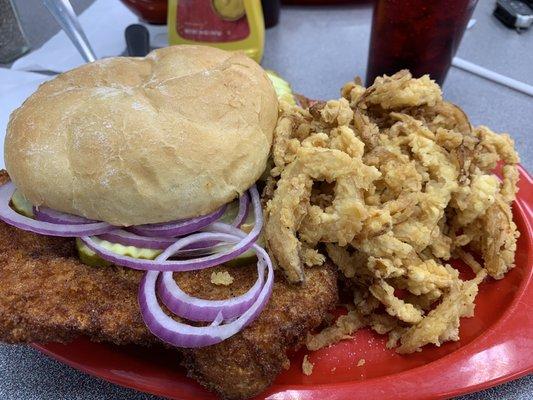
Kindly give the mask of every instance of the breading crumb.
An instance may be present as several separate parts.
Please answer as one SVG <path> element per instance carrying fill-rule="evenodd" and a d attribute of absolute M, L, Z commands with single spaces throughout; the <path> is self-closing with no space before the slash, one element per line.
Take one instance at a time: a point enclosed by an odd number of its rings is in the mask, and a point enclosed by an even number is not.
<path fill-rule="evenodd" d="M 312 374 L 314 366 L 315 365 L 308 360 L 308 355 L 305 355 L 303 359 L 302 368 L 303 373 L 307 376 L 309 376 Z"/>
<path fill-rule="evenodd" d="M 234 282 L 234 278 L 230 275 L 228 271 L 216 271 L 211 274 L 211 283 L 215 284 L 216 285 L 222 285 L 226 286 L 230 285 Z"/>
<path fill-rule="evenodd" d="M 362 358 L 360 359 L 359 359 L 357 363 L 357 367 L 361 367 L 361 366 L 365 365 L 366 361 L 366 360 Z"/>
<path fill-rule="evenodd" d="M 358 312 L 354 311 L 350 311 L 345 315 L 340 316 L 335 323 L 335 324 L 324 329 L 315 335 L 309 334 L 306 339 L 306 345 L 308 349 L 314 351 L 324 347 L 326 347 L 345 339 L 350 339 L 354 333 L 365 325 L 365 323 Z"/>

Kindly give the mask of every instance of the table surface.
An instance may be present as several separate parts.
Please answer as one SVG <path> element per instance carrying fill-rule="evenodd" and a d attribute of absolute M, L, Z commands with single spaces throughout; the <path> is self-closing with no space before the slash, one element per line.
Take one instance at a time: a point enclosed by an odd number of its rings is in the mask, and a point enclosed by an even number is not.
<path fill-rule="evenodd" d="M 332 7 L 283 7 L 279 25 L 267 31 L 266 44 L 263 65 L 277 71 L 291 83 L 296 91 L 311 97 L 326 99 L 338 97 L 340 87 L 356 75 L 365 77 L 371 11 L 368 5 L 346 5 Z M 27 346 L 0 345 L 0 399 L 129 399 L 140 400 L 157 399 L 157 397 L 122 388 L 86 375 L 47 357 Z M 528 170 L 533 171 L 533 148 L 528 136 L 533 124 L 533 98 L 457 69 L 452 68 L 443 87 L 445 98 L 463 107 L 473 124 L 484 124 L 496 131 L 509 132 L 515 140 L 524 165 Z M 466 32 L 458 53 L 459 57 L 533 85 L 533 29 L 520 34 L 504 27 L 491 15 L 494 1 L 480 0 L 474 14 L 477 21 L 473 28 Z M 36 49 L 59 29 L 38 0 L 17 0 L 21 21 L 32 47 Z M 533 377 L 529 376 L 488 390 L 458 398 L 462 400 L 499 399 L 525 400 L 533 397 Z M 94 0 L 71 0 L 77 13 L 82 12 Z"/>

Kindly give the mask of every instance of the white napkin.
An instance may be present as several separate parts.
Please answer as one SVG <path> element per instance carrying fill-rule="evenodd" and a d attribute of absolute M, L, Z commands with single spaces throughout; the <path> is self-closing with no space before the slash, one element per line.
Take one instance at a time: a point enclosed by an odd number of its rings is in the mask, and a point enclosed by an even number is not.
<path fill-rule="evenodd" d="M 126 48 L 124 36 L 124 31 L 127 26 L 138 21 L 137 17 L 118 0 L 97 0 L 78 17 L 92 48 L 98 58 L 120 55 Z M 32 70 L 46 70 L 62 72 L 86 63 L 63 31 L 61 30 L 40 48 L 19 59 L 12 65 L 12 69 L 31 71 Z"/>
<path fill-rule="evenodd" d="M 4 139 L 7 126 L 11 112 L 22 104 L 24 100 L 34 92 L 41 83 L 52 77 L 40 74 L 17 71 L 9 70 L 11 69 L 0 68 L 0 169 L 4 168 Z"/>

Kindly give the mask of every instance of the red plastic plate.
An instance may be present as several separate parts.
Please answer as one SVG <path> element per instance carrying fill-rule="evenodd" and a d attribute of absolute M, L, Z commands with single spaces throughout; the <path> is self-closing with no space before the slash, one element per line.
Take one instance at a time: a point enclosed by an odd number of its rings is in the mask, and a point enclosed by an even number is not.
<path fill-rule="evenodd" d="M 318 400 L 354 398 L 409 400 L 445 398 L 476 391 L 520 377 L 533 371 L 533 320 L 529 313 L 533 306 L 532 266 L 533 262 L 533 180 L 525 170 L 521 169 L 520 190 L 514 208 L 514 218 L 521 233 L 516 256 L 516 266 L 503 280 L 486 282 L 481 286 L 476 302 L 475 316 L 461 321 L 460 341 L 447 343 L 439 347 L 427 347 L 421 352 L 410 355 L 399 355 L 385 348 L 385 339 L 367 330 L 359 331 L 354 338 L 311 354 L 308 359 L 315 364 L 312 376 L 305 376 L 300 372 L 304 351 L 291 355 L 291 368 L 280 375 L 271 387 L 258 397 L 273 399 L 314 399 Z M 115 383 L 142 391 L 177 399 L 216 399 L 213 395 L 185 375 L 173 353 L 128 346 L 124 347 L 93 343 L 84 338 L 68 344 L 34 344 L 36 348 L 56 359 L 80 370 Z M 359 359 L 365 359 L 364 365 L 357 366 Z"/>

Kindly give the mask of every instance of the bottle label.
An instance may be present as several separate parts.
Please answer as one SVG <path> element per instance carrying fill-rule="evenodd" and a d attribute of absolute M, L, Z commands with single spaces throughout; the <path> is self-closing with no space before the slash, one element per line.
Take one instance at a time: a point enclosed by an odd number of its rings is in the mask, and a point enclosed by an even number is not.
<path fill-rule="evenodd" d="M 176 21 L 176 28 L 179 35 L 183 38 L 189 40 L 205 42 L 226 42 L 242 40 L 250 35 L 250 30 L 246 16 L 244 7 L 243 0 L 180 0 L 178 3 Z"/>

